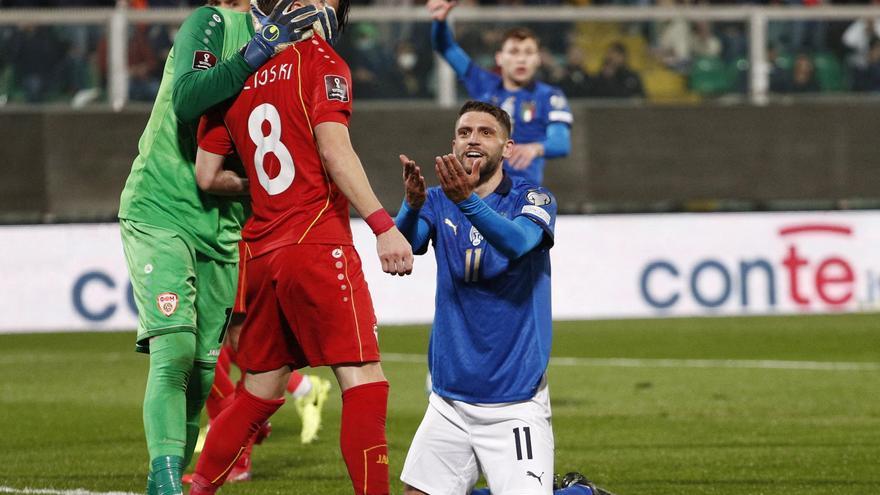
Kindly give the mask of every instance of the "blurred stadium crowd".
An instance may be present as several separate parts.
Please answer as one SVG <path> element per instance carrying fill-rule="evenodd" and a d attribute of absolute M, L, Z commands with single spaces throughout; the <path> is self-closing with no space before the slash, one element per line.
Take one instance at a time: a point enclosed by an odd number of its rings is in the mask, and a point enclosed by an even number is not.
<path fill-rule="evenodd" d="M 646 98 L 650 101 L 693 101 L 725 95 L 745 94 L 749 90 L 748 26 L 742 22 L 694 22 L 679 19 L 655 22 L 536 23 L 529 25 L 542 38 L 542 79 L 561 87 L 571 98 Z M 75 107 L 105 99 L 107 81 L 106 25 L 6 25 L 0 26 L 0 103 L 72 103 Z M 767 31 L 770 91 L 779 94 L 807 94 L 880 91 L 880 19 L 860 19 L 849 21 L 770 21 Z M 428 22 L 355 22 L 338 49 L 350 61 L 357 97 L 371 99 L 426 99 L 436 95 L 435 63 L 430 44 Z M 151 103 L 157 92 L 163 65 L 176 33 L 176 25 L 144 24 L 131 26 L 128 47 L 130 100 Z M 470 22 L 456 24 L 456 39 L 479 65 L 494 67 L 494 52 L 507 25 Z M 669 6 L 694 5 L 690 0 L 481 0 L 462 0 L 467 5 L 568 5 Z M 0 7 L 113 7 L 115 0 L 0 0 Z M 727 5 L 752 4 L 813 6 L 825 4 L 880 5 L 880 1 L 851 1 L 792 0 L 761 2 L 700 2 L 696 4 Z M 130 7 L 137 9 L 199 6 L 203 0 L 130 0 Z M 391 6 L 413 4 L 412 0 L 353 0 L 355 4 Z"/>

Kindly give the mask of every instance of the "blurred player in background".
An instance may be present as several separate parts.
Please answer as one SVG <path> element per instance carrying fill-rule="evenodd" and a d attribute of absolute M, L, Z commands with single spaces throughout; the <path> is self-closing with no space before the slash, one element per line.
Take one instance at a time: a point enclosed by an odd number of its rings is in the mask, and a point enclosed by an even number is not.
<path fill-rule="evenodd" d="M 540 65 L 539 40 L 533 32 L 526 28 L 515 28 L 506 32 L 495 58 L 496 63 L 500 69 L 500 75 L 478 67 L 456 42 L 446 19 L 452 9 L 457 5 L 457 1 L 437 0 L 428 0 L 427 7 L 433 20 L 431 38 L 433 47 L 450 65 L 466 88 L 471 98 L 491 103 L 502 108 L 510 115 L 513 122 L 513 139 L 515 143 L 504 164 L 510 175 L 524 178 L 534 185 L 541 185 L 543 181 L 545 159 L 568 156 L 571 148 L 570 127 L 574 120 L 567 100 L 561 89 L 534 79 Z"/>
<path fill-rule="evenodd" d="M 433 241 L 437 265 L 436 313 L 430 339 L 428 362 L 433 384 L 428 409 L 410 447 L 401 476 L 408 495 L 470 493 L 482 470 L 493 494 L 551 494 L 553 489 L 554 445 L 546 371 L 551 349 L 550 249 L 553 245 L 557 203 L 548 190 L 520 178 L 508 175 L 500 164 L 512 154 L 511 121 L 504 109 L 482 102 L 468 101 L 460 110 L 453 141 L 453 153 L 435 158 L 435 168 L 441 185 L 427 190 L 418 166 L 403 155 L 405 198 L 396 222 L 418 255 L 426 252 L 429 241 Z M 592 487 L 580 478 L 561 494 L 593 494 Z"/>
<path fill-rule="evenodd" d="M 150 366 L 144 401 L 144 425 L 150 460 L 147 493 L 159 495 L 182 494 L 181 473 L 191 458 L 198 436 L 200 412 L 213 382 L 213 372 L 234 298 L 238 257 L 237 243 L 245 209 L 240 201 L 200 193 L 195 183 L 194 166 L 198 118 L 210 107 L 238 93 L 249 75 L 274 54 L 276 46 L 299 38 L 298 26 L 311 21 L 283 11 L 291 2 L 284 0 L 282 7 L 267 14 L 255 13 L 270 29 L 255 33 L 246 2 L 226 2 L 235 9 L 207 6 L 197 9 L 181 26 L 167 60 L 161 84 L 148 124 L 138 144 L 139 151 L 121 196 L 119 216 L 123 245 L 139 315 L 137 350 L 150 354 Z"/>
<path fill-rule="evenodd" d="M 206 118 L 200 132 L 197 173 L 215 177 L 209 182 L 222 184 L 229 171 L 221 169 L 225 156 L 236 150 L 245 163 L 254 211 L 241 234 L 246 244 L 244 295 L 247 314 L 238 344 L 238 362 L 245 371 L 244 386 L 236 395 L 232 405 L 215 418 L 193 476 L 191 495 L 214 494 L 251 437 L 284 402 L 283 393 L 291 370 L 306 366 L 331 366 L 342 390 L 341 450 L 356 494 L 388 494 L 388 459 L 385 432 L 388 386 L 379 361 L 376 322 L 371 299 L 352 240 L 349 217 L 349 201 L 377 235 L 377 252 L 385 273 L 404 275 L 412 270 L 412 250 L 376 197 L 350 141 L 347 125 L 351 114 L 351 79 L 348 65 L 333 51 L 332 44 L 345 25 L 349 0 L 309 0 L 302 3 L 316 8 L 322 15 L 311 39 L 291 46 L 258 70 L 238 97 L 225 108 Z M 276 0 L 259 0 L 261 9 L 271 9 Z M 230 181 L 231 191 L 239 187 Z"/>

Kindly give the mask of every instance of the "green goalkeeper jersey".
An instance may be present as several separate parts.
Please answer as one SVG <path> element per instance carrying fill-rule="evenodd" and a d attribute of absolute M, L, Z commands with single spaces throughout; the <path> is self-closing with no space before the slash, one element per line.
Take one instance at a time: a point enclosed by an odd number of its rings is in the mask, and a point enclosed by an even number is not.
<path fill-rule="evenodd" d="M 254 34 L 250 14 L 212 7 L 201 7 L 188 17 L 179 30 L 165 65 L 162 81 L 147 126 L 138 143 L 139 153 L 135 160 L 121 196 L 119 217 L 173 230 L 179 233 L 199 252 L 218 261 L 238 262 L 237 243 L 245 216 L 243 201 L 203 193 L 196 184 L 194 163 L 197 147 L 197 132 L 199 117 L 211 107 L 239 93 L 252 71 L 239 51 Z"/>

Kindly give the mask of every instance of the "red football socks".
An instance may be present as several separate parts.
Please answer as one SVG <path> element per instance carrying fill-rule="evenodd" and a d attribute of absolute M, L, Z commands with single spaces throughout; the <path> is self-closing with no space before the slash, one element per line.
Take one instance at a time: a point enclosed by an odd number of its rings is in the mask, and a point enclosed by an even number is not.
<path fill-rule="evenodd" d="M 299 372 L 294 370 L 291 374 L 288 383 L 286 387 L 287 392 L 291 394 L 299 387 L 305 377 Z"/>
<path fill-rule="evenodd" d="M 235 388 L 229 377 L 233 351 L 229 345 L 223 345 L 218 360 L 215 370 L 215 375 L 212 387 L 206 402 L 206 408 L 209 419 L 212 420 L 218 416 L 223 410 L 231 404 L 234 398 Z"/>
<path fill-rule="evenodd" d="M 191 492 L 197 495 L 209 495 L 222 485 L 234 464 L 246 451 L 253 436 L 278 408 L 284 403 L 284 399 L 266 400 L 253 395 L 242 387 L 237 390 L 232 404 L 216 417 L 207 436 L 204 448 L 199 458 L 193 477 L 193 484 Z"/>
<path fill-rule="evenodd" d="M 356 495 L 385 495 L 389 493 L 389 480 L 387 442 L 385 432 L 387 405 L 389 386 L 387 381 L 369 383 L 351 388 L 342 393 L 342 413 L 340 439 L 341 449 Z"/>

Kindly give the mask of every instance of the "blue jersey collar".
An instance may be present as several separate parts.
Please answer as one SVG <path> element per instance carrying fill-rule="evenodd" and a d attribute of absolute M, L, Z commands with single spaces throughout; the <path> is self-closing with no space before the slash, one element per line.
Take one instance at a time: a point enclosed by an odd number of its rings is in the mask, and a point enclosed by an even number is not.
<path fill-rule="evenodd" d="M 534 92 L 538 82 L 536 77 L 531 80 L 527 85 L 519 89 L 513 91 L 507 90 L 504 86 L 503 77 L 502 79 L 499 73 L 498 87 L 499 90 L 512 95 L 522 92 L 527 92 L 532 93 Z"/>
<path fill-rule="evenodd" d="M 501 195 L 507 195 L 511 191 L 512 187 L 512 181 L 508 174 L 504 170 L 503 173 L 502 180 L 493 192 L 493 193 Z"/>

